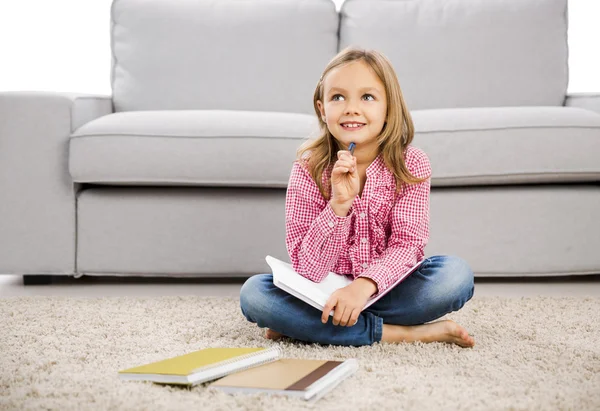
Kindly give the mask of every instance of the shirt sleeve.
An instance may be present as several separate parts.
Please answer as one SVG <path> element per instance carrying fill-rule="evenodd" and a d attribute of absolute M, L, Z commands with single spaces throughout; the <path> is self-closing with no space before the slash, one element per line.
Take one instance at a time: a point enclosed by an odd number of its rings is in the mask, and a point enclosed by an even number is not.
<path fill-rule="evenodd" d="M 303 276 L 315 282 L 320 282 L 332 271 L 349 236 L 352 207 L 346 217 L 337 216 L 329 204 L 322 195 L 309 172 L 297 160 L 293 165 L 286 194 L 286 246 L 294 270 Z"/>
<path fill-rule="evenodd" d="M 373 261 L 371 266 L 357 277 L 365 277 L 374 281 L 377 285 L 377 291 L 374 296 L 378 295 L 385 291 L 399 279 L 424 256 L 424 250 L 429 238 L 429 211 L 430 189 L 430 177 L 425 182 L 414 184 L 404 184 L 391 211 L 391 233 L 386 250 L 380 258 Z M 427 155 L 419 149 L 412 148 L 412 153 L 407 156 L 407 167 L 412 174 L 420 179 L 431 175 L 431 167 Z"/>

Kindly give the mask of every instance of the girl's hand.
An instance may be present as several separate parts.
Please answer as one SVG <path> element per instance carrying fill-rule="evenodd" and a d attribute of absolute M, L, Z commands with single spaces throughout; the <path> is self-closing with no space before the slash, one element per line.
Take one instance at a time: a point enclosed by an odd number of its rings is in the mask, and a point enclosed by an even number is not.
<path fill-rule="evenodd" d="M 360 187 L 360 180 L 356 164 L 356 157 L 352 156 L 350 152 L 346 150 L 340 150 L 338 153 L 338 159 L 334 165 L 332 172 L 331 179 L 332 193 L 331 200 L 333 204 L 350 207 L 359 191 Z"/>
<path fill-rule="evenodd" d="M 351 327 L 355 325 L 362 310 L 370 297 L 377 289 L 375 283 L 368 279 L 363 278 L 359 278 L 347 286 L 336 291 L 329 298 L 322 312 L 322 322 L 327 323 L 329 317 L 329 313 L 334 310 L 333 320 L 332 323 L 337 326 L 338 325 Z"/>

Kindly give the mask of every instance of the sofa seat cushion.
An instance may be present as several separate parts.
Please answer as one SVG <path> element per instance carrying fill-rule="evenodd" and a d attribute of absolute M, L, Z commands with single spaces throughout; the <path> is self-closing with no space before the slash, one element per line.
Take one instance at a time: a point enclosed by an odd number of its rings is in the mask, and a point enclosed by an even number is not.
<path fill-rule="evenodd" d="M 114 113 L 89 122 L 75 131 L 70 140 L 69 170 L 74 182 L 119 185 L 189 185 L 286 187 L 296 150 L 305 138 L 318 130 L 316 115 L 289 113 L 213 110 L 178 110 L 174 111 L 143 111 Z"/>
<path fill-rule="evenodd" d="M 600 115 L 584 109 L 565 107 L 492 107 L 488 108 L 417 110 L 411 112 L 415 127 L 415 137 L 412 144 L 428 153 L 432 168 L 432 186 L 458 186 L 531 183 L 550 183 L 600 181 Z"/>

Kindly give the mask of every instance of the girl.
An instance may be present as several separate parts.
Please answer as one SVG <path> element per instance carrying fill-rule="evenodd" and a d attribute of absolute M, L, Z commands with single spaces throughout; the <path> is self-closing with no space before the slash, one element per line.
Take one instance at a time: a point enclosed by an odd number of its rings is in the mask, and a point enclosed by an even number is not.
<path fill-rule="evenodd" d="M 410 145 L 414 134 L 412 119 L 407 108 L 395 73 L 388 59 L 377 51 L 346 48 L 330 61 L 316 87 L 313 101 L 321 131 L 319 137 L 303 143 L 293 164 L 286 197 L 286 245 L 294 270 L 313 281 L 319 282 L 331 271 L 353 277 L 353 282 L 332 294 L 322 312 L 275 286 L 271 274 L 254 275 L 246 281 L 239 294 L 242 314 L 259 327 L 267 327 L 266 338 L 276 339 L 285 336 L 309 342 L 357 346 L 380 342 L 441 341 L 472 348 L 474 340 L 463 327 L 450 320 L 427 323 L 461 307 L 474 295 L 474 275 L 464 260 L 450 256 L 434 256 L 426 259 L 419 268 L 366 310 L 360 311 L 369 298 L 384 291 L 405 272 L 423 258 L 429 234 L 430 163 L 424 152 Z M 350 143 L 356 143 L 352 154 L 348 149 Z M 329 322 L 329 312 L 335 313 Z"/>

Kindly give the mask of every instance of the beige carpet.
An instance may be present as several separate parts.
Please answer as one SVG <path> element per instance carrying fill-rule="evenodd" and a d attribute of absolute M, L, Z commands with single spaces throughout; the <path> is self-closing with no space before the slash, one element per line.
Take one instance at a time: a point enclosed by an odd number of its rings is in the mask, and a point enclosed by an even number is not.
<path fill-rule="evenodd" d="M 263 395 L 228 394 L 210 391 L 204 385 L 188 389 L 139 382 L 124 382 L 117 379 L 118 370 L 208 347 L 229 346 L 268 346 L 276 343 L 263 339 L 263 332 L 243 319 L 236 299 L 191 297 L 152 298 L 98 298 L 26 297 L 1 299 L 0 362 L 0 409 L 111 410 L 151 409 L 156 410 L 311 409 L 301 400 Z M 559 298 L 539 297 L 518 299 L 494 298 L 474 298 L 461 311 L 446 316 L 465 326 L 476 339 L 476 346 L 471 349 L 440 343 L 381 344 L 358 348 L 336 347 L 280 342 L 286 356 L 300 358 L 339 359 L 354 357 L 360 362 L 360 371 L 318 402 L 313 409 L 336 410 L 450 410 L 537 410 L 600 410 L 600 298 Z"/>

